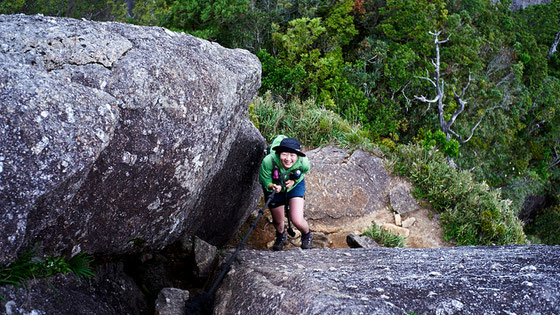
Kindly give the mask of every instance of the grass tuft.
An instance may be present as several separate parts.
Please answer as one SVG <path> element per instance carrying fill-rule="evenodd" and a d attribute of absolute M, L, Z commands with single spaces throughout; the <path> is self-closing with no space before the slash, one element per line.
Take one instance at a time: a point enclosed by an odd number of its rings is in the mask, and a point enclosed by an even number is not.
<path fill-rule="evenodd" d="M 95 276 L 89 265 L 93 262 L 93 257 L 85 253 L 81 253 L 66 261 L 65 256 L 40 258 L 36 254 L 36 249 L 29 249 L 22 254 L 14 261 L 5 265 L 0 265 L 0 285 L 11 285 L 18 286 L 24 284 L 27 280 L 46 278 L 58 274 L 74 273 L 79 279 L 88 279 Z"/>
<path fill-rule="evenodd" d="M 372 224 L 362 235 L 372 238 L 375 242 L 384 247 L 405 247 L 405 238 L 402 236 L 389 231 L 382 228 L 373 222 Z"/>

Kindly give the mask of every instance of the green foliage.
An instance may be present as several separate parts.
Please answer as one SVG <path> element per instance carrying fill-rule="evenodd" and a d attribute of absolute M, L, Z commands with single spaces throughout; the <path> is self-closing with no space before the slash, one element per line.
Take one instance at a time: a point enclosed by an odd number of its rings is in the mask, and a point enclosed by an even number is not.
<path fill-rule="evenodd" d="M 115 18 L 114 6 L 115 2 L 104 0 L 82 1 L 60 0 L 5 0 L 0 3 L 0 14 L 13 14 L 17 13 L 32 14 L 41 14 L 49 16 L 80 18 L 96 20 L 111 20 Z"/>
<path fill-rule="evenodd" d="M 449 157 L 454 158 L 458 156 L 459 148 L 459 144 L 457 140 L 453 139 L 447 141 L 445 134 L 441 130 L 437 130 L 434 134 L 431 130 L 424 131 L 426 130 L 421 129 L 418 136 L 417 140 L 419 144 L 429 151 L 433 148 L 436 148 L 442 152 L 445 156 Z"/>
<path fill-rule="evenodd" d="M 330 48 L 342 47 L 349 44 L 358 33 L 355 27 L 352 15 L 349 14 L 353 11 L 354 2 L 351 0 L 343 0 L 336 4 L 329 10 L 324 23 L 328 34 L 327 51 Z"/>
<path fill-rule="evenodd" d="M 293 97 L 301 93 L 302 87 L 306 74 L 305 70 L 299 65 L 294 66 L 296 67 L 290 67 L 286 65 L 282 65 L 280 61 L 271 55 L 264 49 L 258 52 L 257 55 L 261 62 L 262 66 L 262 90 L 271 92 L 286 99 Z"/>
<path fill-rule="evenodd" d="M 297 81 L 298 91 L 291 96 L 302 98 L 312 98 L 319 104 L 340 114 L 352 122 L 365 122 L 368 101 L 362 91 L 350 83 L 347 76 L 346 69 L 351 68 L 352 64 L 345 61 L 343 55 L 343 47 L 351 42 L 357 31 L 354 27 L 352 17 L 348 15 L 353 5 L 353 1 L 339 1 L 331 8 L 324 17 L 304 17 L 289 21 L 286 27 L 277 24 L 273 24 L 272 40 L 274 47 L 278 52 L 276 58 L 277 72 L 263 72 L 263 81 L 267 83 L 272 82 L 278 82 L 276 74 L 280 72 L 287 73 L 284 69 L 298 69 L 298 73 L 306 74 L 301 81 Z M 277 86 L 284 86 L 280 82 Z"/>
<path fill-rule="evenodd" d="M 186 32 L 198 37 L 225 43 L 231 42 L 231 36 L 236 36 L 229 31 L 231 31 L 237 20 L 248 11 L 248 4 L 247 0 L 222 0 L 214 1 L 206 0 L 202 1 L 198 0 L 172 0 L 169 6 L 169 10 L 161 25 L 173 30 Z"/>
<path fill-rule="evenodd" d="M 128 17 L 127 14 L 127 9 L 125 5 L 126 1 L 113 0 L 109 0 L 108 3 L 111 3 L 114 12 L 120 12 L 116 9 L 120 3 L 121 8 L 119 20 L 141 25 L 153 26 L 160 25 L 164 22 L 164 18 L 170 14 L 170 8 L 168 5 L 168 1 L 164 0 L 154 0 L 134 1 L 134 6 L 132 10 L 132 16 Z"/>
<path fill-rule="evenodd" d="M 415 185 L 415 197 L 425 198 L 435 210 L 441 212 L 440 220 L 446 241 L 454 241 L 459 245 L 525 244 L 526 238 L 523 232 L 522 225 L 510 208 L 510 203 L 506 200 L 501 199 L 498 191 L 493 191 L 485 184 L 477 183 L 468 172 L 457 170 L 447 165 L 444 155 L 434 150 L 427 150 L 419 145 L 411 146 L 400 145 L 394 155 L 394 164 L 393 169 L 396 174 L 408 177 Z"/>
<path fill-rule="evenodd" d="M 317 147 L 330 144 L 334 145 L 338 145 L 349 148 L 358 148 L 371 149 L 375 148 L 374 144 L 370 141 L 368 132 L 357 125 L 353 125 L 348 122 L 332 111 L 319 107 L 314 101 L 310 100 L 301 102 L 298 98 L 285 103 L 273 101 L 272 94 L 268 93 L 263 96 L 255 98 L 249 108 L 249 117 L 253 123 L 259 130 L 266 139 L 271 139 L 280 133 L 292 137 L 296 137 L 305 145 L 311 147 Z"/>
<path fill-rule="evenodd" d="M 81 253 L 73 257 L 69 260 L 65 260 L 65 256 L 40 258 L 36 254 L 36 250 L 32 249 L 26 251 L 18 257 L 15 261 L 8 264 L 0 266 L 0 285 L 7 285 L 9 284 L 17 286 L 24 284 L 27 280 L 44 278 L 59 274 L 66 274 L 70 272 L 74 273 L 78 278 L 87 279 L 95 276 L 89 265 L 93 260 L 92 256 L 85 253 Z"/>
<path fill-rule="evenodd" d="M 10 14 L 18 12 L 21 12 L 26 2 L 25 0 L 5 0 L 0 3 L 0 14 Z"/>
<path fill-rule="evenodd" d="M 381 246 L 386 247 L 405 247 L 405 239 L 403 236 L 393 233 L 388 230 L 386 230 L 374 223 L 365 231 L 361 234 L 371 238 L 377 243 Z"/>
<path fill-rule="evenodd" d="M 83 252 L 76 255 L 69 260 L 68 261 L 68 266 L 71 272 L 75 274 L 79 278 L 83 279 L 87 279 L 95 277 L 95 273 L 91 270 L 90 265 L 94 261 L 93 256 Z"/>

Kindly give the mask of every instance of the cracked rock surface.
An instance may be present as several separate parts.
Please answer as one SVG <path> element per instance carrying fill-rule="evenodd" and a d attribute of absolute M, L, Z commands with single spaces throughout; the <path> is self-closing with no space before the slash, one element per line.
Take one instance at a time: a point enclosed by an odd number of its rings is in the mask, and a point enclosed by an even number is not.
<path fill-rule="evenodd" d="M 278 252 L 247 250 L 240 252 L 238 262 L 230 272 L 217 294 L 214 314 L 410 314 L 414 312 L 418 314 L 559 314 L 560 307 L 560 246 L 520 246 L 472 247 L 464 247 L 429 249 L 399 249 L 395 248 L 290 250 Z"/>
<path fill-rule="evenodd" d="M 254 188 L 265 141 L 246 118 L 246 108 L 260 86 L 261 65 L 257 58 L 247 51 L 226 49 L 217 44 L 161 28 L 40 16 L 0 15 L 0 167 L 0 215 L 3 219 L 0 229 L 0 262 L 12 260 L 18 251 L 38 241 L 48 254 L 74 254 L 80 252 L 115 254 L 163 248 L 185 234 L 198 235 L 216 245 L 226 242 L 248 214 L 238 209 L 248 209 L 255 205 L 260 192 Z"/>

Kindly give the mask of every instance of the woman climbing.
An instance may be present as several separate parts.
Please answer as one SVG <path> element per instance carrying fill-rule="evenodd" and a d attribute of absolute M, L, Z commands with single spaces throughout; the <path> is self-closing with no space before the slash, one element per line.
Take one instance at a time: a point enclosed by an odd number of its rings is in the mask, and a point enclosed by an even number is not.
<path fill-rule="evenodd" d="M 310 168 L 309 160 L 301 150 L 301 146 L 298 140 L 281 135 L 276 137 L 271 146 L 272 150 L 263 160 L 260 170 L 259 179 L 265 195 L 265 200 L 275 190 L 276 194 L 269 205 L 271 212 L 274 226 L 276 230 L 276 238 L 272 249 L 276 251 L 282 250 L 286 237 L 286 230 L 284 224 L 284 205 L 288 202 L 289 210 L 287 215 L 291 221 L 301 233 L 301 249 L 310 249 L 312 246 L 312 238 L 310 229 L 308 224 L 304 217 L 304 203 L 305 185 L 304 174 L 308 172 Z"/>

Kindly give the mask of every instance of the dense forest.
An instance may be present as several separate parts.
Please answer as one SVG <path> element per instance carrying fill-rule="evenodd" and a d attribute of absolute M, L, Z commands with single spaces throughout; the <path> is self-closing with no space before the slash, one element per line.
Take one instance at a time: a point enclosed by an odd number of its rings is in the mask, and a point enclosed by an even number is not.
<path fill-rule="evenodd" d="M 511 1 L 471 0 L 204 0 L 95 0 L 89 1 L 63 0 L 4 0 L 0 5 L 0 14 L 21 13 L 116 21 L 143 25 L 160 26 L 217 42 L 226 47 L 247 49 L 259 57 L 263 68 L 261 98 L 280 104 L 295 102 L 330 112 L 351 124 L 360 126 L 360 135 L 387 151 L 396 150 L 400 144 L 414 144 L 437 149 L 445 155 L 446 162 L 459 170 L 467 170 L 477 182 L 487 184 L 488 190 L 500 192 L 502 198 L 510 200 L 515 213 L 520 213 L 527 197 L 538 196 L 541 200 L 538 213 L 526 227 L 526 231 L 539 237 L 534 242 L 560 244 L 560 52 L 555 51 L 560 37 L 560 0 L 511 11 Z M 317 119 L 312 126 L 316 133 L 332 133 L 331 121 Z M 307 145 L 324 144 L 321 137 Z"/>

